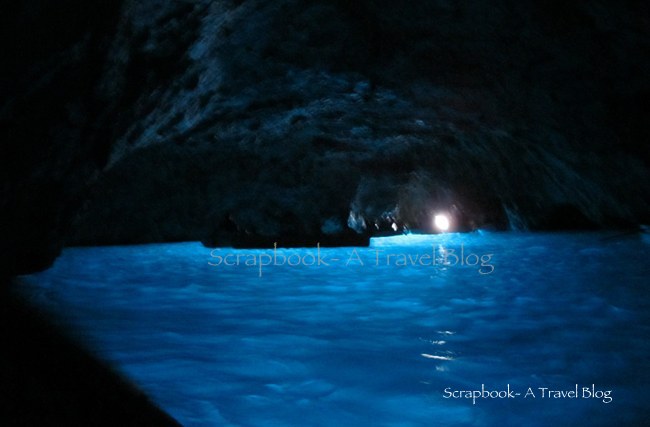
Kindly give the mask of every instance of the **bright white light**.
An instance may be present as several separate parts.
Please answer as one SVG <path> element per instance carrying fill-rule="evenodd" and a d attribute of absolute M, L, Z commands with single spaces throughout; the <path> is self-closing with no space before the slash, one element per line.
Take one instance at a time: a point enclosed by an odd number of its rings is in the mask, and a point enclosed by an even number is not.
<path fill-rule="evenodd" d="M 442 214 L 436 214 L 434 218 L 434 223 L 435 227 L 441 231 L 446 231 L 449 229 L 450 223 L 449 219 L 446 215 Z"/>

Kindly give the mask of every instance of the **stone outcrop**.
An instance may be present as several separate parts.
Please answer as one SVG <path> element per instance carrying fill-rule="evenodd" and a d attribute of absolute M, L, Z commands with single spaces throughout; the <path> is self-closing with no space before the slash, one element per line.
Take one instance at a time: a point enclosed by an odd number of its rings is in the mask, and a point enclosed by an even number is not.
<path fill-rule="evenodd" d="M 54 6 L 45 1 L 16 5 L 3 16 L 3 44 L 12 62 L 4 69 L 1 106 L 3 179 L 2 226 L 3 272 L 16 273 L 46 267 L 63 244 L 116 244 L 197 239 L 215 245 L 316 244 L 359 244 L 372 234 L 411 229 L 430 230 L 431 214 L 441 209 L 452 214 L 456 228 L 537 229 L 635 226 L 650 220 L 648 167 L 650 39 L 648 6 L 642 2 L 522 2 L 503 0 L 484 4 L 476 2 L 418 1 L 404 5 L 382 0 L 370 1 L 137 1 L 86 3 L 68 0 Z"/>

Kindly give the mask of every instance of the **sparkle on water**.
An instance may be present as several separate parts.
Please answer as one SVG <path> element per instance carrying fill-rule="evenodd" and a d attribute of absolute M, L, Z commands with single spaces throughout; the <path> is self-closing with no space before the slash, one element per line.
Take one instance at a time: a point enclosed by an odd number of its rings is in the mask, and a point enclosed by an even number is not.
<path fill-rule="evenodd" d="M 66 249 L 50 270 L 24 278 L 22 291 L 33 303 L 51 312 L 54 319 L 132 380 L 164 409 L 186 426 L 396 426 L 583 425 L 638 425 L 650 415 L 644 396 L 649 386 L 650 312 L 647 283 L 650 274 L 648 245 L 636 237 L 610 239 L 604 234 L 447 233 L 438 235 L 404 236 L 373 240 L 371 248 L 342 248 L 257 250 L 207 249 L 196 243 Z M 443 390 L 480 390 L 482 384 L 495 391 L 509 387 L 523 395 L 510 399 L 445 399 Z M 578 385 L 611 392 L 612 403 L 592 398 L 541 398 L 539 387 L 571 391 Z M 537 397 L 522 398 L 530 386 Z"/>

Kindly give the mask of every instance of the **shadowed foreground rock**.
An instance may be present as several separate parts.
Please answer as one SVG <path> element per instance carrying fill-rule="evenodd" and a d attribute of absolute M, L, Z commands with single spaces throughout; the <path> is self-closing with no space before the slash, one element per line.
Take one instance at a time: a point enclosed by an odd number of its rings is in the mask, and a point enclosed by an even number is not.
<path fill-rule="evenodd" d="M 2 365 L 0 372 L 0 423 L 4 426 L 180 426 L 177 422 L 153 405 L 146 396 L 78 346 L 50 324 L 47 319 L 13 294 L 4 283 L 0 290 L 0 333 L 3 344 L 0 354 Z"/>

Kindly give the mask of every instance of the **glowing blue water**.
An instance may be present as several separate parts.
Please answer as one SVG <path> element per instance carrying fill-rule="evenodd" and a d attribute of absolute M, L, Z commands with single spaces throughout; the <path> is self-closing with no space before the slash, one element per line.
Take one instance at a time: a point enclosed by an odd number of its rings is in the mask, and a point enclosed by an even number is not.
<path fill-rule="evenodd" d="M 635 425 L 650 416 L 645 398 L 650 381 L 649 246 L 636 237 L 607 239 L 605 234 L 512 234 L 506 233 L 399 237 L 374 241 L 372 248 L 278 250 L 276 264 L 285 256 L 296 265 L 265 265 L 260 272 L 259 262 L 270 262 L 272 250 L 208 250 L 197 243 L 69 249 L 44 273 L 26 277 L 24 292 L 36 304 L 50 310 L 60 322 L 142 388 L 156 402 L 185 425 L 274 426 L 583 425 Z M 522 394 L 514 399 L 446 399 L 444 390 L 480 390 L 482 383 L 489 389 L 502 390 L 509 386 Z M 540 387 L 570 391 L 579 385 L 580 397 L 542 398 Z M 582 387 L 611 392 L 612 402 L 582 397 Z M 536 395 L 523 398 L 529 386 Z"/>

